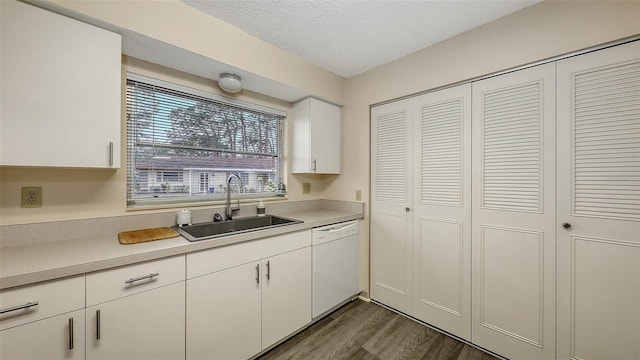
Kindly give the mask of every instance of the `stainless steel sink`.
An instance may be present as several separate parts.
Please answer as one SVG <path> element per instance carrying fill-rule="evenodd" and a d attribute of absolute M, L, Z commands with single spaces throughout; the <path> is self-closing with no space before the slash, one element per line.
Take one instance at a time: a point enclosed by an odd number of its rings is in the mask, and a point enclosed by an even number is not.
<path fill-rule="evenodd" d="M 241 218 L 219 222 L 211 222 L 196 224 L 190 226 L 174 227 L 178 232 L 189 241 L 197 241 L 225 236 L 234 234 L 243 233 L 301 223 L 304 221 L 271 215 L 267 215 L 262 217 L 253 217 Z"/>

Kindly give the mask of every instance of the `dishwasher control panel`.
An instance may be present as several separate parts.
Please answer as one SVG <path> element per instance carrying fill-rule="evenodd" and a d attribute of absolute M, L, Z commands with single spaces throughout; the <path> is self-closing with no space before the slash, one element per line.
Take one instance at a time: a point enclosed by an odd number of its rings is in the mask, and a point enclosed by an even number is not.
<path fill-rule="evenodd" d="M 358 234 L 358 226 L 356 221 L 349 221 L 351 222 L 340 223 L 312 229 L 312 245 L 342 238 Z"/>

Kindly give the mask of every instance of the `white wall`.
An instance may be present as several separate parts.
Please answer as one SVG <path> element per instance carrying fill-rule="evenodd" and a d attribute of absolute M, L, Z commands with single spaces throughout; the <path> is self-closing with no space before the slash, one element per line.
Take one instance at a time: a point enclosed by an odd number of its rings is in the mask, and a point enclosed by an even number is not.
<path fill-rule="evenodd" d="M 515 13 L 347 80 L 345 91 L 345 105 L 343 109 L 343 173 L 327 187 L 326 195 L 333 199 L 354 200 L 356 189 L 363 189 L 363 198 L 369 204 L 370 191 L 369 140 L 370 130 L 369 107 L 373 104 L 522 65 L 619 39 L 640 34 L 640 1 L 545 1 Z M 361 229 L 360 248 L 360 284 L 363 290 L 368 291 L 369 285 L 369 209 L 367 205 L 365 221 Z"/>

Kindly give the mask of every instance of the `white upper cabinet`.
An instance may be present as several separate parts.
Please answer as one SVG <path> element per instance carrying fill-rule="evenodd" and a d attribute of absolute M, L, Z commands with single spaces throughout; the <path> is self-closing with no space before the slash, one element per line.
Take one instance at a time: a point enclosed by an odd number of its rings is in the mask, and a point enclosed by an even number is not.
<path fill-rule="evenodd" d="M 339 174 L 341 169 L 340 165 L 341 153 L 341 111 L 340 107 L 312 98 L 307 98 L 294 104 L 292 115 L 293 123 L 292 173 Z"/>
<path fill-rule="evenodd" d="M 23 3 L 14 1 L 2 1 L 0 5 L 1 31 L 0 141 L 0 165 L 11 166 L 40 166 L 102 168 L 120 168 L 121 82 L 121 36 L 115 33 Z"/>

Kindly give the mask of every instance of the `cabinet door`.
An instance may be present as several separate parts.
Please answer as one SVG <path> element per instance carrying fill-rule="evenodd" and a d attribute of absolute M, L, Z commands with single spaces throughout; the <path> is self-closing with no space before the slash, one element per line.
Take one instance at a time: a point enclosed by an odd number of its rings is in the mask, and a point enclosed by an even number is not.
<path fill-rule="evenodd" d="M 186 317 L 187 325 L 186 337 L 187 341 L 187 359 L 246 359 L 261 351 L 261 315 L 260 262 L 253 262 L 188 280 L 186 289 L 187 305 Z"/>
<path fill-rule="evenodd" d="M 266 348 L 311 322 L 311 247 L 306 248 L 282 254 L 263 260 L 262 265 L 263 270 L 262 279 L 262 349 Z"/>
<path fill-rule="evenodd" d="M 86 350 L 88 359 L 184 359 L 185 353 L 185 283 L 181 282 L 93 306 L 87 308 L 87 339 Z"/>
<path fill-rule="evenodd" d="M 371 110 L 371 183 L 372 195 L 370 266 L 371 278 L 370 282 L 371 298 L 405 313 L 412 314 L 412 224 L 411 207 L 413 203 L 412 138 L 413 101 L 409 99 L 376 107 Z"/>
<path fill-rule="evenodd" d="M 85 318 L 84 309 L 75 311 L 0 331 L 0 359 L 6 359 L 79 359 L 85 359 Z"/>
<path fill-rule="evenodd" d="M 312 98 L 308 98 L 295 103 L 292 110 L 293 127 L 292 144 L 292 158 L 291 165 L 293 173 L 339 174 L 341 159 L 341 111 L 340 107 Z"/>
<path fill-rule="evenodd" d="M 17 1 L 1 1 L 1 40 L 0 63 L 2 78 L 0 85 L 0 165 L 119 168 L 120 164 L 121 84 L 121 35 Z"/>
<path fill-rule="evenodd" d="M 339 174 L 341 169 L 340 167 L 341 155 L 341 109 L 337 106 L 320 101 L 312 98 L 310 104 L 311 121 L 310 126 L 311 142 L 310 146 L 311 150 L 311 165 L 313 173 L 326 174 Z"/>
<path fill-rule="evenodd" d="M 640 42 L 628 44 L 560 61 L 557 65 L 558 88 L 558 220 L 556 227 L 558 234 L 558 359 L 640 359 L 640 68 Z"/>
<path fill-rule="evenodd" d="M 555 64 L 551 63 L 473 83 L 473 196 L 472 263 L 473 272 L 472 299 L 473 317 L 472 342 L 509 358 L 553 359 L 555 355 L 555 117 Z"/>
<path fill-rule="evenodd" d="M 467 340 L 471 339 L 471 84 L 459 86 L 415 97 L 415 113 L 417 127 L 414 131 L 414 143 L 416 147 L 413 170 L 415 168 L 413 238 L 414 242 L 414 316 L 428 323 Z"/>

